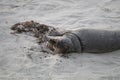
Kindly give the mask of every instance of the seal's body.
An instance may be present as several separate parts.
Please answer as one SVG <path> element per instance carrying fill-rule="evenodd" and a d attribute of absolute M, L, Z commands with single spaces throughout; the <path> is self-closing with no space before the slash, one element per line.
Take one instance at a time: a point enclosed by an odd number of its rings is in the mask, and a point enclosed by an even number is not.
<path fill-rule="evenodd" d="M 89 29 L 80 29 L 78 30 L 72 31 L 64 33 L 62 36 L 54 36 L 50 37 L 52 36 L 48 37 L 50 38 L 48 42 L 49 42 L 50 46 L 51 44 L 52 46 L 56 52 L 64 53 L 69 52 L 91 52 L 96 53 L 109 52 L 120 49 L 120 31 L 112 30 L 105 30 Z"/>

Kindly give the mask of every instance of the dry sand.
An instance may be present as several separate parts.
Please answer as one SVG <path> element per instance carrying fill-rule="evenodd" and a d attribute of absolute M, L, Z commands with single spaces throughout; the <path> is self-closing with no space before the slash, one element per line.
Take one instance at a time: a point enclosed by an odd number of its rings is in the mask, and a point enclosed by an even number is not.
<path fill-rule="evenodd" d="M 53 55 L 41 52 L 40 51 L 40 47 L 41 46 L 36 43 L 36 39 L 34 37 L 22 34 L 12 35 L 9 33 L 11 32 L 10 27 L 14 24 L 18 22 L 24 22 L 22 21 L 32 20 L 49 25 L 57 27 L 63 29 L 69 29 L 86 28 L 111 29 L 120 29 L 120 0 L 0 0 L 0 80 L 120 80 L 120 51 L 117 51 L 109 53 L 94 54 L 92 53 L 73 53 L 69 55 L 69 58 L 65 58 L 61 57 L 58 55 Z"/>

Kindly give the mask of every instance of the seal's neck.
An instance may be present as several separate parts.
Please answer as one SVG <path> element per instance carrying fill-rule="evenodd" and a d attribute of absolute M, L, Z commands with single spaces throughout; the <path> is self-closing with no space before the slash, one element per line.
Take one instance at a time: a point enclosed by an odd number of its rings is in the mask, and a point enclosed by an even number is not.
<path fill-rule="evenodd" d="M 75 34 L 71 32 L 70 32 L 68 33 L 67 33 L 64 35 L 65 37 L 70 39 L 72 41 L 73 47 L 72 46 L 73 50 L 73 51 L 82 52 L 82 47 L 80 38 Z"/>

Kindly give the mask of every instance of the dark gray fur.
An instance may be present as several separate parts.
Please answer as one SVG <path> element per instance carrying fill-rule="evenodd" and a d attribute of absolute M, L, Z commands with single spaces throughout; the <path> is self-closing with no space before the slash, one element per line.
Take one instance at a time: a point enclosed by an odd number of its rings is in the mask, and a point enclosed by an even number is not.
<path fill-rule="evenodd" d="M 62 36 L 55 36 L 50 39 L 52 39 L 56 41 L 57 40 L 58 42 L 57 43 L 62 41 L 64 43 L 62 44 L 61 45 L 69 47 L 70 48 L 66 51 L 65 52 L 89 52 L 98 53 L 105 52 L 109 52 L 120 49 L 120 30 L 105 30 L 89 29 L 80 29 L 78 30 L 77 30 L 69 32 L 64 33 Z M 62 53 L 64 53 L 64 52 L 63 50 Z"/>

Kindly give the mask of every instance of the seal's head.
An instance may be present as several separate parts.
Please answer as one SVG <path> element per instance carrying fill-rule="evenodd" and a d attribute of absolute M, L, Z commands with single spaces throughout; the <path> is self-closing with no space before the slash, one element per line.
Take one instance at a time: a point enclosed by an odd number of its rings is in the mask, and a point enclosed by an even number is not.
<path fill-rule="evenodd" d="M 47 43 L 48 48 L 55 52 L 60 53 L 67 53 L 71 51 L 73 46 L 71 40 L 68 38 L 61 36 L 63 37 L 55 37 L 51 36 L 49 37 L 48 38 L 48 45 Z"/>

